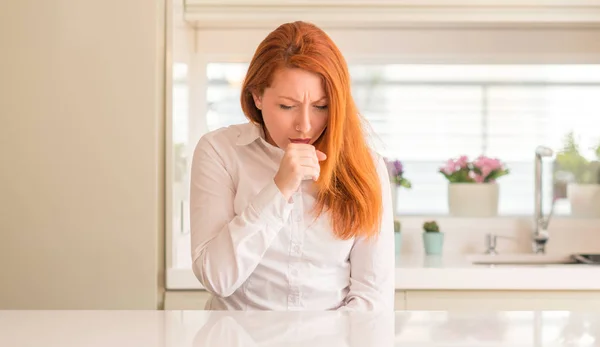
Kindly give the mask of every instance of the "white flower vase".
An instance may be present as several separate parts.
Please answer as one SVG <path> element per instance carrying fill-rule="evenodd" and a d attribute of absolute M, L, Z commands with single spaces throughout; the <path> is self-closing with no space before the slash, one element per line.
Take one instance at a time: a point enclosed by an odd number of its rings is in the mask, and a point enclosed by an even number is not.
<path fill-rule="evenodd" d="M 567 184 L 567 196 L 571 205 L 571 216 L 575 217 L 590 218 L 600 218 L 600 184 Z"/>
<path fill-rule="evenodd" d="M 499 190 L 499 186 L 495 183 L 450 183 L 448 186 L 448 206 L 450 215 L 458 217 L 490 217 L 497 216 L 498 212 Z"/>

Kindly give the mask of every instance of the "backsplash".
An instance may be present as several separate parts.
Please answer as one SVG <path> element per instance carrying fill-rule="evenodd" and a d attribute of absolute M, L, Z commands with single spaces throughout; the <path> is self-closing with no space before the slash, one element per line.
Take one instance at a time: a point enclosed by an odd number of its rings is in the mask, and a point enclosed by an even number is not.
<path fill-rule="evenodd" d="M 422 226 L 423 222 L 429 220 L 436 220 L 445 236 L 443 254 L 465 254 L 482 253 L 486 250 L 485 235 L 491 233 L 500 236 L 510 237 L 511 239 L 498 238 L 496 250 L 500 253 L 532 253 L 531 235 L 533 222 L 531 218 L 511 218 L 505 217 L 475 219 L 471 218 L 427 217 L 403 217 L 398 217 L 402 224 L 402 246 L 401 251 L 403 255 L 410 254 L 423 255 Z M 555 217 L 551 220 L 548 230 L 550 236 L 546 249 L 548 254 L 593 253 L 600 253 L 600 219 L 580 219 Z"/>

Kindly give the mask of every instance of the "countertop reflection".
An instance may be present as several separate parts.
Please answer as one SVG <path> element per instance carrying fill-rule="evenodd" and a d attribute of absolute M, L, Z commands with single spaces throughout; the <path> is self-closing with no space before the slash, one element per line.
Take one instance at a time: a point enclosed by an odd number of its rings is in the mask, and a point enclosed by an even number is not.
<path fill-rule="evenodd" d="M 194 336 L 192 346 L 197 347 L 209 345 L 240 346 L 308 346 L 312 347 L 347 346 L 380 346 L 385 347 L 394 345 L 394 316 L 393 312 L 377 314 L 371 313 L 325 312 L 248 312 L 240 313 L 216 312 L 210 314 L 207 320 Z"/>
<path fill-rule="evenodd" d="M 0 346 L 142 346 L 146 347 L 179 346 L 193 347 L 206 346 L 376 346 L 503 346 L 600 346 L 600 312 L 545 311 L 457 312 L 406 311 L 381 313 L 320 312 L 225 312 L 195 311 L 0 311 Z"/>

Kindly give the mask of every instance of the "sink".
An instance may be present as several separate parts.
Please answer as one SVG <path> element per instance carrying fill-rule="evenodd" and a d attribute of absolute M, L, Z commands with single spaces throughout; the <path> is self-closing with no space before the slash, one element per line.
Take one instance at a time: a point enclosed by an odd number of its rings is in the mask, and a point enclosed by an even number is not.
<path fill-rule="evenodd" d="M 559 255 L 533 254 L 528 254 L 498 254 L 494 255 L 490 254 L 481 254 L 468 256 L 468 260 L 473 264 L 516 265 L 540 265 L 563 264 L 573 264 L 578 263 L 569 255 Z"/>

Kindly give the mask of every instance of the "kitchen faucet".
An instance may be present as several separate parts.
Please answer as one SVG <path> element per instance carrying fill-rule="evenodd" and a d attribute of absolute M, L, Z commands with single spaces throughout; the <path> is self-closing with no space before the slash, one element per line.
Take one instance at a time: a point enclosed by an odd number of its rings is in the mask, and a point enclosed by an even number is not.
<path fill-rule="evenodd" d="M 543 201 L 542 196 L 542 157 L 551 157 L 553 153 L 552 149 L 542 146 L 537 146 L 535 153 L 535 187 L 534 198 L 535 202 L 534 221 L 534 228 L 532 237 L 533 241 L 533 251 L 536 253 L 545 253 L 545 247 L 549 237 L 547 230 L 549 222 L 554 210 L 555 199 L 553 199 L 550 213 L 545 217 L 542 210 Z"/>

